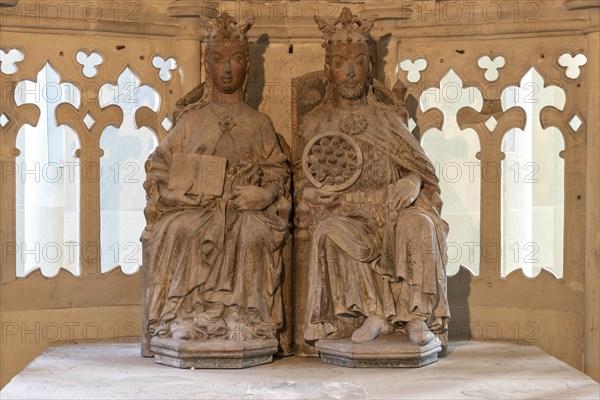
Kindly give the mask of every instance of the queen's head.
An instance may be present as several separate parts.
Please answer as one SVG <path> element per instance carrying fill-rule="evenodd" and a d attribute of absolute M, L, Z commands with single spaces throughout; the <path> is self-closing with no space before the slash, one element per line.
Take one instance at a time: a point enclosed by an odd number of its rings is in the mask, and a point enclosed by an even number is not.
<path fill-rule="evenodd" d="M 213 89 L 224 94 L 233 94 L 242 91 L 247 80 L 250 59 L 249 57 L 248 38 L 247 33 L 254 22 L 239 23 L 231 16 L 227 12 L 223 12 L 215 21 L 205 21 L 205 26 L 208 32 L 205 38 L 206 47 L 205 68 Z"/>

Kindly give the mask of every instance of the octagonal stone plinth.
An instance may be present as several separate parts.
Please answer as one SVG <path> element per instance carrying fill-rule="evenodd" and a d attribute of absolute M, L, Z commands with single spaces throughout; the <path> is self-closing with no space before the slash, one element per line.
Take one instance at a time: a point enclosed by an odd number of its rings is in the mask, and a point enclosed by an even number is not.
<path fill-rule="evenodd" d="M 181 368 L 222 369 L 234 369 L 245 368 L 272 362 L 273 356 L 278 350 L 278 343 L 276 339 L 271 339 L 244 341 L 229 341 L 217 339 L 204 341 L 196 340 L 187 341 L 154 337 L 151 341 L 151 350 L 154 354 L 155 362 L 161 364 Z"/>
<path fill-rule="evenodd" d="M 409 340 L 405 334 L 383 335 L 372 341 L 358 344 L 352 342 L 350 338 L 335 340 L 319 340 L 316 344 L 316 349 L 323 362 L 346 367 L 402 368 L 419 367 L 433 363 L 438 360 L 438 353 L 442 350 L 441 343 L 437 338 L 433 341 L 423 346 Z"/>

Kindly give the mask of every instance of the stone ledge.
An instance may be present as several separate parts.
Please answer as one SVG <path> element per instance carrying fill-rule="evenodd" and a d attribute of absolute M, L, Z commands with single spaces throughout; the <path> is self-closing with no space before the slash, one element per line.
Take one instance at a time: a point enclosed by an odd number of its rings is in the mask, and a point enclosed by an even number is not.
<path fill-rule="evenodd" d="M 368 368 L 359 369 L 341 368 L 326 364 L 316 358 L 286 357 L 269 364 L 243 370 L 192 370 L 169 368 L 155 364 L 152 359 L 140 357 L 140 344 L 102 344 L 70 345 L 51 348 L 38 357 L 0 392 L 1 399 L 130 399 L 134 398 L 171 399 L 312 399 L 319 400 L 340 399 L 482 399 L 599 399 L 600 385 L 587 376 L 535 347 L 510 343 L 450 342 L 448 356 L 424 368 L 402 368 L 390 369 Z"/>

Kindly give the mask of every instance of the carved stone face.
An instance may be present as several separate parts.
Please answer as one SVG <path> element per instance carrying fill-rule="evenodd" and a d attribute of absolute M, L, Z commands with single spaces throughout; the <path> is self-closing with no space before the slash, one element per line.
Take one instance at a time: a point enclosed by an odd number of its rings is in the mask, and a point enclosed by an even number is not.
<path fill-rule="evenodd" d="M 234 93 L 241 88 L 244 84 L 248 68 L 248 61 L 245 47 L 239 43 L 215 43 L 207 46 L 207 62 L 206 64 L 207 72 L 212 82 L 214 88 L 223 93 L 228 94 Z"/>
<path fill-rule="evenodd" d="M 350 44 L 346 45 L 340 45 L 332 47 L 328 63 L 324 66 L 329 79 L 334 85 L 337 92 L 341 97 L 352 100 L 360 98 L 365 95 L 370 73 L 370 69 L 368 53 L 367 49 L 362 44 Z"/>

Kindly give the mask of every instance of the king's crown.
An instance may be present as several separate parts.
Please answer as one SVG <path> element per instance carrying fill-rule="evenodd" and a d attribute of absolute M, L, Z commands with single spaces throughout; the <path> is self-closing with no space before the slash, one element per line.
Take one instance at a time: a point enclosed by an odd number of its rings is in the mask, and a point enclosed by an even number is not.
<path fill-rule="evenodd" d="M 324 42 L 322 46 L 328 49 L 334 46 L 345 44 L 357 43 L 361 44 L 368 45 L 371 39 L 369 34 L 373 26 L 376 16 L 374 15 L 362 21 L 357 15 L 353 15 L 349 8 L 344 7 L 341 12 L 339 17 L 334 23 L 329 24 L 319 16 L 315 16 L 315 21 L 323 34 L 323 38 Z"/>

